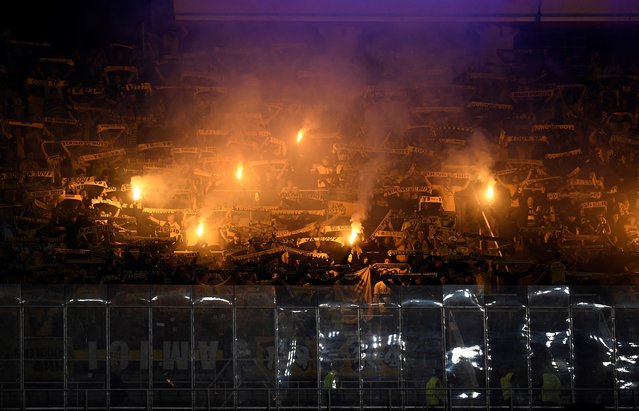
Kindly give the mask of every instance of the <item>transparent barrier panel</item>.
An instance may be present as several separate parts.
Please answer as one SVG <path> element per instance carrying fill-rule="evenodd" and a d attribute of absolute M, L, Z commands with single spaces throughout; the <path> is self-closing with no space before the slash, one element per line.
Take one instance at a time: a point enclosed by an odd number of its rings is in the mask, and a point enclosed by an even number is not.
<path fill-rule="evenodd" d="M 484 295 L 484 305 L 488 307 L 526 307 L 528 302 L 528 291 L 526 287 L 508 286 L 501 286 L 497 289 L 493 288 L 490 293 L 486 292 Z"/>
<path fill-rule="evenodd" d="M 445 306 L 455 306 L 459 307 L 463 306 L 472 307 L 477 307 L 484 304 L 484 290 L 482 286 L 467 286 L 447 285 L 442 287 L 443 293 L 443 302 Z"/>
<path fill-rule="evenodd" d="M 150 336 L 149 323 L 149 309 L 142 307 L 111 307 L 110 311 L 109 364 L 111 374 L 110 379 L 111 388 L 126 389 L 149 387 Z M 140 405 L 144 399 L 139 397 L 139 392 L 127 392 L 122 401 L 128 405 Z"/>
<path fill-rule="evenodd" d="M 567 286 L 528 286 L 528 307 L 567 307 L 570 303 L 570 288 Z"/>
<path fill-rule="evenodd" d="M 317 292 L 317 299 L 319 307 L 357 307 L 361 301 L 367 301 L 366 286 L 359 287 L 349 286 L 320 286 L 314 288 Z M 373 291 L 371 283 L 370 286 L 370 295 L 371 301 Z"/>
<path fill-rule="evenodd" d="M 417 306 L 424 307 L 440 307 L 443 305 L 442 300 L 442 287 L 436 286 L 431 287 L 406 287 L 402 288 L 401 298 L 401 306 L 405 308 Z"/>
<path fill-rule="evenodd" d="M 572 402 L 569 390 L 572 386 L 571 329 L 569 308 L 556 307 L 552 308 L 542 308 L 537 307 L 529 309 L 530 323 L 531 365 L 531 386 L 537 390 L 532 399 L 534 405 L 555 406 Z"/>
<path fill-rule="evenodd" d="M 212 389 L 216 392 L 233 388 L 234 371 L 233 366 L 233 309 L 227 308 L 200 307 L 194 310 L 193 330 L 195 345 L 194 367 L 195 371 L 195 387 L 200 388 Z M 211 405 L 222 405 L 215 402 Z M 220 399 L 216 395 L 212 399 Z"/>
<path fill-rule="evenodd" d="M 528 390 L 528 326 L 527 311 L 521 307 L 489 307 L 487 311 L 487 349 L 489 386 L 491 390 L 490 404 L 496 406 L 525 405 L 529 399 Z"/>
<path fill-rule="evenodd" d="M 151 303 L 155 306 L 188 306 L 192 304 L 191 295 L 192 290 L 190 285 L 151 285 L 150 294 L 151 292 Z"/>
<path fill-rule="evenodd" d="M 237 362 L 236 377 L 237 385 L 246 388 L 252 387 L 267 388 L 275 388 L 275 378 L 277 358 L 277 353 L 275 349 L 275 333 L 274 308 L 237 308 L 235 321 L 236 327 L 236 354 Z M 244 403 L 245 407 L 253 403 Z"/>
<path fill-rule="evenodd" d="M 616 355 L 616 387 L 620 389 L 619 398 L 619 405 L 628 406 L 635 404 L 635 390 L 639 388 L 639 306 L 635 308 L 615 308 L 615 315 Z"/>
<path fill-rule="evenodd" d="M 64 342 L 63 307 L 25 307 L 24 312 L 24 371 L 25 387 L 30 388 L 63 388 L 64 376 Z M 37 395 L 33 398 L 42 398 Z"/>
<path fill-rule="evenodd" d="M 318 401 L 317 392 L 317 367 L 318 363 L 317 348 L 318 339 L 316 334 L 317 324 L 316 318 L 317 308 L 304 308 L 284 307 L 277 310 L 278 315 L 277 322 L 278 352 L 278 382 L 279 394 L 277 399 L 279 406 L 288 407 L 297 407 L 309 405 L 317 405 Z"/>
<path fill-rule="evenodd" d="M 611 307 L 593 303 L 582 303 L 572 308 L 573 330 L 574 387 L 578 389 L 575 395 L 577 401 L 584 401 L 600 404 L 614 404 L 614 398 L 610 392 L 602 391 L 607 388 L 613 388 L 614 352 L 614 339 Z"/>
<path fill-rule="evenodd" d="M 402 310 L 402 335 L 404 343 L 403 362 L 403 368 L 404 382 L 407 392 L 405 401 L 407 405 L 421 407 L 426 406 L 425 387 L 429 379 L 434 375 L 441 382 L 443 378 L 443 366 L 442 309 L 432 305 L 431 308 L 412 308 Z"/>
<path fill-rule="evenodd" d="M 471 308 L 446 308 L 445 310 L 446 374 L 447 387 L 455 389 L 450 398 L 452 407 L 473 407 L 482 406 L 487 402 L 484 390 L 485 384 L 485 363 L 484 314 L 483 310 Z"/>
<path fill-rule="evenodd" d="M 108 294 L 109 302 L 115 306 L 147 306 L 151 303 L 150 288 L 148 285 L 138 285 L 129 284 L 125 285 L 108 285 Z"/>
<path fill-rule="evenodd" d="M 191 310 L 179 308 L 154 307 L 152 311 L 152 333 L 153 387 L 173 390 L 191 388 L 191 357 L 192 349 L 191 334 L 192 326 L 190 318 Z"/>
<path fill-rule="evenodd" d="M 27 390 L 24 394 L 24 405 L 25 409 L 33 408 L 34 409 L 56 409 L 54 408 L 62 409 L 64 406 L 64 391 L 56 388 L 52 388 L 50 384 L 40 384 L 40 388 Z"/>
<path fill-rule="evenodd" d="M 320 385 L 322 389 L 322 404 L 326 405 L 330 390 L 332 405 L 349 406 L 360 405 L 359 392 L 348 390 L 354 388 L 359 388 L 360 358 L 359 323 L 359 309 L 355 307 L 327 308 L 321 307 L 319 311 L 319 329 Z"/>
<path fill-rule="evenodd" d="M 401 387 L 400 379 L 402 362 L 401 360 L 402 336 L 400 329 L 400 310 L 383 304 L 372 306 L 372 310 L 368 314 L 365 307 L 361 312 L 360 325 L 360 356 L 362 386 L 365 390 L 363 398 L 363 405 L 377 407 L 387 405 L 389 400 L 388 395 L 388 389 L 396 389 Z M 398 404 L 401 397 L 396 393 L 389 399 Z"/>
<path fill-rule="evenodd" d="M 264 407 L 267 399 L 272 408 L 289 409 L 329 404 L 341 408 L 405 406 L 418 408 L 449 407 L 460 409 L 513 407 L 559 408 L 578 401 L 630 408 L 639 402 L 634 390 L 639 388 L 639 305 L 632 289 L 552 286 L 494 290 L 484 295 L 482 287 L 458 286 L 394 289 L 390 303 L 365 303 L 353 287 L 292 287 L 124 286 L 56 286 L 49 288 L 0 286 L 0 408 L 23 408 L 23 395 L 19 390 L 24 383 L 26 406 L 84 408 L 83 389 L 94 390 L 89 406 L 104 409 L 107 399 L 99 390 L 111 387 L 111 406 L 123 409 L 144 408 L 150 398 L 159 407 L 194 406 L 199 409 Z M 441 387 L 452 389 L 448 394 L 440 392 Z M 66 398 L 59 390 L 68 388 Z M 605 389 L 619 389 L 618 395 Z M 190 388 L 202 389 L 191 395 Z"/>
<path fill-rule="evenodd" d="M 7 389 L 12 389 L 19 388 L 20 378 L 20 310 L 18 307 L 0 307 L 0 335 L 0 386 Z"/>
<path fill-rule="evenodd" d="M 107 289 L 105 286 L 98 284 L 80 284 L 76 285 L 66 285 L 66 305 L 87 305 L 92 306 L 106 304 L 107 300 Z"/>
<path fill-rule="evenodd" d="M 106 307 L 69 306 L 67 310 L 67 347 L 68 363 L 67 367 L 69 387 L 86 389 L 106 387 L 107 370 L 106 327 L 102 326 L 106 323 Z"/>
<path fill-rule="evenodd" d="M 229 307 L 233 305 L 234 301 L 234 286 L 222 286 L 202 285 L 192 286 L 192 296 L 193 304 L 199 306 L 204 306 Z"/>
<path fill-rule="evenodd" d="M 275 287 L 262 285 L 243 285 L 243 286 L 234 286 L 235 294 L 235 305 L 239 307 L 264 307 L 275 308 Z"/>
<path fill-rule="evenodd" d="M 22 287 L 22 292 L 21 294 L 23 303 L 27 305 L 34 305 L 47 306 L 51 305 L 60 306 L 65 302 L 65 286 L 56 284 L 47 285 L 29 284 L 24 284 Z"/>
<path fill-rule="evenodd" d="M 316 288 L 299 286 L 287 286 L 285 287 L 276 287 L 276 299 L 278 307 L 290 306 L 299 307 L 317 307 L 318 291 Z"/>
<path fill-rule="evenodd" d="M 67 410 L 76 409 L 80 410 L 89 409 L 107 409 L 107 396 L 105 391 L 93 388 L 93 391 L 88 391 L 84 389 L 70 389 L 67 393 L 66 400 Z M 113 400 L 115 394 L 111 393 L 111 409 L 116 409 L 116 407 L 121 406 L 121 404 Z M 115 396 L 117 399 L 117 394 Z"/>

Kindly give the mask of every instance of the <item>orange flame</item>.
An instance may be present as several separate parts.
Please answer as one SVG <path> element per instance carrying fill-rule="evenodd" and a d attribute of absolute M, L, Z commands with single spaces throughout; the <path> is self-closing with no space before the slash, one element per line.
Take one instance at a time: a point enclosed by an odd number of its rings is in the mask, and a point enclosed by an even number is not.
<path fill-rule="evenodd" d="M 199 222 L 196 232 L 199 239 L 200 238 L 203 236 L 204 232 L 204 226 L 202 222 Z"/>
<path fill-rule="evenodd" d="M 235 177 L 238 181 L 242 179 L 243 175 L 243 166 L 240 162 L 236 168 L 234 173 Z"/>
<path fill-rule="evenodd" d="M 306 128 L 302 128 L 298 131 L 297 136 L 297 143 L 299 144 L 303 138 L 307 131 L 307 129 Z"/>
<path fill-rule="evenodd" d="M 135 185 L 133 186 L 132 187 L 132 197 L 135 202 L 139 201 L 141 198 L 142 191 L 140 187 L 136 185 Z"/>
<path fill-rule="evenodd" d="M 349 245 L 354 245 L 357 240 L 358 236 L 360 235 L 362 230 L 362 226 L 361 222 L 356 221 L 351 223 L 351 232 L 349 238 Z"/>
<path fill-rule="evenodd" d="M 490 179 L 487 184 L 485 195 L 488 200 L 490 201 L 494 199 L 494 195 L 495 193 L 494 191 L 495 181 L 494 179 Z"/>

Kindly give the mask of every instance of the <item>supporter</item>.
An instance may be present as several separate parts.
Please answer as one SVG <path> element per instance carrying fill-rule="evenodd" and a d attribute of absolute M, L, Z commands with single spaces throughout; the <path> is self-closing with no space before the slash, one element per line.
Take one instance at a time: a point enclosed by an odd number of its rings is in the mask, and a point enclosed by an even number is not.
<path fill-rule="evenodd" d="M 580 234 L 580 227 L 579 222 L 577 219 L 577 214 L 574 212 L 570 212 L 567 217 L 567 219 L 564 225 L 562 226 L 571 234 L 576 235 Z"/>
<path fill-rule="evenodd" d="M 529 195 L 526 199 L 525 213 L 524 218 L 521 222 L 521 226 L 534 227 L 539 226 L 541 221 L 541 206 L 536 204 L 533 196 Z"/>
<path fill-rule="evenodd" d="M 330 159 L 326 156 L 321 160 L 321 164 L 314 164 L 310 170 L 316 175 L 317 184 L 317 188 L 326 188 L 332 186 L 335 180 L 335 169 L 330 163 Z"/>
<path fill-rule="evenodd" d="M 382 304 L 390 302 L 390 297 L 392 292 L 391 288 L 388 284 L 389 279 L 382 277 L 376 282 L 373 290 L 373 294 L 374 302 Z"/>
<path fill-rule="evenodd" d="M 610 219 L 611 235 L 611 239 L 614 244 L 618 247 L 622 247 L 627 241 L 627 239 L 623 225 L 618 212 L 613 212 Z"/>
<path fill-rule="evenodd" d="M 639 243 L 639 227 L 638 220 L 635 214 L 629 214 L 627 217 L 627 221 L 623 224 L 624 234 L 624 243 L 621 245 L 636 250 Z"/>
<path fill-rule="evenodd" d="M 158 224 L 157 232 L 166 234 L 169 237 L 175 240 L 179 240 L 181 235 L 180 225 L 176 220 L 177 216 L 173 213 L 167 215 L 167 220 L 160 220 L 156 218 L 151 215 L 147 218 L 152 221 Z"/>
<path fill-rule="evenodd" d="M 563 240 L 594 243 L 606 250 L 631 251 L 638 249 L 636 140 L 636 81 L 613 79 L 636 69 L 637 63 L 621 64 L 628 56 L 611 56 L 603 63 L 598 50 L 589 50 L 590 66 L 579 73 L 570 57 L 528 65 L 520 60 L 502 68 L 513 81 L 483 80 L 455 76 L 477 88 L 475 97 L 494 102 L 509 97 L 509 110 L 463 106 L 434 117 L 427 106 L 416 109 L 412 104 L 450 104 L 468 99 L 442 91 L 411 90 L 420 96 L 396 100 L 378 90 L 345 96 L 310 83 L 301 104 L 285 86 L 273 87 L 272 73 L 291 73 L 286 62 L 273 61 L 270 74 L 258 70 L 240 53 L 204 50 L 195 62 L 189 55 L 188 32 L 177 26 L 151 34 L 146 49 L 109 42 L 108 50 L 73 51 L 67 59 L 46 60 L 64 50 L 50 50 L 39 55 L 8 50 L 10 61 L 2 66 L 2 159 L 3 245 L 11 274 L 37 271 L 19 257 L 35 253 L 26 244 L 15 256 L 11 237 L 53 243 L 37 260 L 59 261 L 61 276 L 68 281 L 102 281 L 104 270 L 163 269 L 144 279 L 114 281 L 232 282 L 282 285 L 301 282 L 324 285 L 343 281 L 340 261 L 352 271 L 369 268 L 376 262 L 406 263 L 412 272 L 437 273 L 429 278 L 418 276 L 414 283 L 491 284 L 493 273 L 509 284 L 543 281 L 515 267 L 485 265 L 482 261 L 522 252 L 524 257 L 539 257 L 563 248 Z M 65 263 L 58 246 L 104 248 L 112 254 L 107 264 L 87 264 L 84 273 Z M 491 225 L 487 228 L 469 184 L 486 171 L 497 180 L 495 197 L 481 209 Z M 129 206 L 131 176 L 151 179 L 142 198 Z M 347 247 L 352 216 L 363 214 L 366 234 Z M 498 155 L 490 142 L 477 143 L 470 119 L 490 136 L 501 135 Z M 525 93 L 517 84 L 525 80 L 529 87 L 555 88 L 546 101 Z M 291 125 L 310 122 L 314 128 L 299 142 L 289 139 Z M 86 182 L 103 181 L 107 186 L 97 195 Z M 241 159 L 245 174 L 239 177 L 229 169 Z M 385 282 L 377 282 L 371 291 L 382 299 Z M 579 83 L 584 85 L 551 85 L 551 79 Z M 206 231 L 196 235 L 201 215 Z M 477 162 L 477 152 L 491 157 Z M 94 208 L 93 199 L 106 203 Z M 551 70 L 545 79 L 538 71 Z M 522 236 L 526 247 L 517 247 Z M 277 269 L 270 262 L 281 261 Z"/>
<path fill-rule="evenodd" d="M 456 204 L 455 195 L 469 187 L 471 182 L 468 178 L 462 186 L 453 184 L 451 178 L 445 178 L 443 184 L 433 184 L 428 177 L 425 176 L 424 179 L 428 185 L 433 187 L 436 191 L 437 195 L 441 196 L 442 202 L 442 210 L 446 213 L 454 214 L 456 211 Z"/>

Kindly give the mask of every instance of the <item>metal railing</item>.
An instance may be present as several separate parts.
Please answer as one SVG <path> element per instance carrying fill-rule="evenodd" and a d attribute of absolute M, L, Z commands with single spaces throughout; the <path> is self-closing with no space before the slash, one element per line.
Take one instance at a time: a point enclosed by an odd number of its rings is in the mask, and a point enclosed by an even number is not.
<path fill-rule="evenodd" d="M 637 391 L 630 389 L 561 389 L 519 388 L 506 391 L 499 388 L 442 388 L 427 392 L 423 389 L 405 388 L 373 389 L 346 388 L 334 390 L 310 388 L 271 389 L 267 388 L 207 389 L 124 389 L 118 390 L 96 389 L 4 389 L 0 393 L 0 410 L 86 410 L 208 410 L 395 410 L 547 410 L 551 409 L 624 410 L 638 410 Z"/>

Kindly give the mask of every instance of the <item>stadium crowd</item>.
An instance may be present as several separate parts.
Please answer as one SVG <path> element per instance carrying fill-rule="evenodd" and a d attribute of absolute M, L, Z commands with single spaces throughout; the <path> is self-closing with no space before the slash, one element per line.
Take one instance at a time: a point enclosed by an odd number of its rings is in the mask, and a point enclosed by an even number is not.
<path fill-rule="evenodd" d="M 317 284 L 356 283 L 360 272 L 371 270 L 376 295 L 381 297 L 391 285 L 452 284 L 506 285 L 627 281 L 636 270 L 635 253 L 639 248 L 637 177 L 639 65 L 625 56 L 606 55 L 595 49 L 560 50 L 524 48 L 494 50 L 500 64 L 477 66 L 433 62 L 427 58 L 428 47 L 392 52 L 374 39 L 362 37 L 347 58 L 333 50 L 323 50 L 324 59 L 317 59 L 317 39 L 294 42 L 264 41 L 258 48 L 221 44 L 202 46 L 184 27 L 176 26 L 148 37 L 143 45 L 113 43 L 90 50 L 68 50 L 51 43 L 26 41 L 5 36 L 0 64 L 2 281 L 29 283 Z"/>

